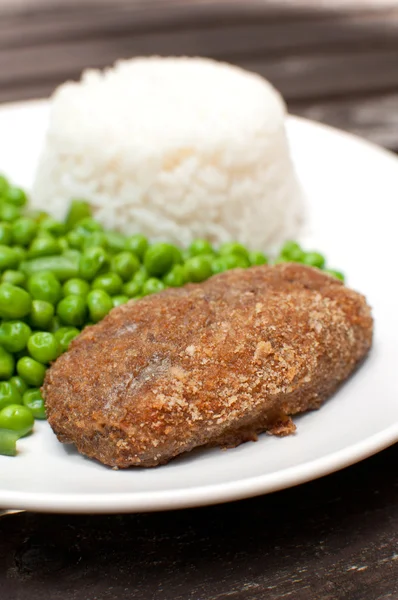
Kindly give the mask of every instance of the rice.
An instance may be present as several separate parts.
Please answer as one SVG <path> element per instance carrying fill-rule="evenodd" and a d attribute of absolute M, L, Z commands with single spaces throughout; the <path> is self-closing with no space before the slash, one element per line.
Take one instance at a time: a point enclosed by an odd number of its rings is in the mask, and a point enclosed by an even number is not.
<path fill-rule="evenodd" d="M 91 204 L 95 217 L 104 225 L 127 234 L 142 232 L 154 241 L 165 240 L 184 246 L 196 238 L 206 238 L 216 245 L 232 239 L 255 249 L 270 249 L 285 239 L 296 235 L 302 219 L 302 197 L 290 156 L 285 130 L 285 106 L 279 94 L 264 78 L 234 66 L 200 58 L 164 58 L 152 57 L 122 61 L 104 72 L 89 70 L 84 73 L 80 82 L 69 82 L 59 87 L 53 96 L 48 133 L 36 176 L 32 196 L 33 206 L 47 211 L 57 218 L 64 218 L 71 198 L 84 198 Z"/>

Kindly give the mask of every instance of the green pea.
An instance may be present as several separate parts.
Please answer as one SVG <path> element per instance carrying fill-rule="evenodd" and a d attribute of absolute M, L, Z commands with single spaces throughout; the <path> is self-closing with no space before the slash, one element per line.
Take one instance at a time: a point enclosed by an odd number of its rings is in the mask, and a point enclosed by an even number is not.
<path fill-rule="evenodd" d="M 142 289 L 142 284 L 139 283 L 133 280 L 131 280 L 131 281 L 124 284 L 122 289 L 123 293 L 124 294 L 129 298 L 135 297 L 135 296 L 139 295 Z"/>
<path fill-rule="evenodd" d="M 72 278 L 65 282 L 63 286 L 63 293 L 64 297 L 70 295 L 75 295 L 82 296 L 84 299 L 90 291 L 90 286 L 87 281 L 80 278 Z"/>
<path fill-rule="evenodd" d="M 248 260 L 248 251 L 242 244 L 235 242 L 226 242 L 220 246 L 218 252 L 220 256 L 231 255 L 229 254 L 242 256 Z"/>
<path fill-rule="evenodd" d="M 5 429 L 0 429 L 0 455 L 9 456 L 15 456 L 17 453 L 16 447 L 16 443 L 20 436 L 17 432 Z"/>
<path fill-rule="evenodd" d="M 0 286 L 0 317 L 7 319 L 19 319 L 24 317 L 31 311 L 32 300 L 30 295 L 23 289 L 8 283 L 2 283 Z"/>
<path fill-rule="evenodd" d="M 27 288 L 32 297 L 36 300 L 42 300 L 55 305 L 60 299 L 62 295 L 62 289 L 60 283 L 54 274 L 50 271 L 44 271 L 33 274 L 28 280 Z"/>
<path fill-rule="evenodd" d="M 60 350 L 56 336 L 49 332 L 36 332 L 29 338 L 27 346 L 30 356 L 39 362 L 45 364 L 47 364 L 53 361 L 58 357 Z"/>
<path fill-rule="evenodd" d="M 33 388 L 24 393 L 22 400 L 25 407 L 29 409 L 34 418 L 43 420 L 46 419 L 45 404 L 43 397 L 39 389 Z"/>
<path fill-rule="evenodd" d="M 301 262 L 304 255 L 304 252 L 301 247 L 297 242 L 290 240 L 285 242 L 280 251 L 280 257 L 288 260 L 294 262 Z"/>
<path fill-rule="evenodd" d="M 65 224 L 68 230 L 72 229 L 78 222 L 87 217 L 91 217 L 91 210 L 90 206 L 88 202 L 81 200 L 76 199 L 72 200 L 65 220 Z"/>
<path fill-rule="evenodd" d="M 12 236 L 12 228 L 10 224 L 6 222 L 0 222 L 0 244 L 7 246 L 11 244 Z"/>
<path fill-rule="evenodd" d="M 42 385 L 46 371 L 46 367 L 42 364 L 29 356 L 26 356 L 19 359 L 17 363 L 17 373 L 28 385 L 37 387 Z"/>
<path fill-rule="evenodd" d="M 45 231 L 53 236 L 58 237 L 63 236 L 66 232 L 66 228 L 65 224 L 57 220 L 50 216 L 48 216 L 41 221 L 39 227 L 41 231 Z"/>
<path fill-rule="evenodd" d="M 212 275 L 212 271 L 211 262 L 206 256 L 202 256 L 198 255 L 200 256 L 195 256 L 189 259 L 185 262 L 184 267 L 185 272 L 187 281 L 195 282 L 199 282 L 203 281 L 208 278 Z"/>
<path fill-rule="evenodd" d="M 66 236 L 62 236 L 58 238 L 58 243 L 61 250 L 61 252 L 63 255 L 65 251 L 69 250 L 69 245 Z"/>
<path fill-rule="evenodd" d="M 149 277 L 148 273 L 145 268 L 145 267 L 142 266 L 139 271 L 137 271 L 134 275 L 132 279 L 135 283 L 141 286 L 142 286 Z"/>
<path fill-rule="evenodd" d="M 140 234 L 135 234 L 126 239 L 125 245 L 127 250 L 133 252 L 141 260 L 142 260 L 148 248 L 149 244 L 147 239 L 144 235 Z"/>
<path fill-rule="evenodd" d="M 111 262 L 111 269 L 122 278 L 123 281 L 127 281 L 139 270 L 140 266 L 140 262 L 138 258 L 131 252 L 125 251 L 117 254 L 112 257 Z"/>
<path fill-rule="evenodd" d="M 268 259 L 264 253 L 257 251 L 253 251 L 249 252 L 249 261 L 251 266 L 267 264 L 268 263 Z"/>
<path fill-rule="evenodd" d="M 86 300 L 80 296 L 74 295 L 69 295 L 64 298 L 58 303 L 56 312 L 61 321 L 64 325 L 79 326 L 83 325 L 87 316 L 87 307 Z"/>
<path fill-rule="evenodd" d="M 79 273 L 80 252 L 72 255 L 73 250 L 70 250 L 62 256 L 50 256 L 37 258 L 20 263 L 19 268 L 27 277 L 42 271 L 49 271 L 61 282 L 63 282 L 70 278 L 77 277 Z"/>
<path fill-rule="evenodd" d="M 194 256 L 206 254 L 213 254 L 214 252 L 212 246 L 208 240 L 202 239 L 195 239 L 188 248 L 190 256 Z"/>
<path fill-rule="evenodd" d="M 162 276 L 168 272 L 175 262 L 177 248 L 170 244 L 159 242 L 149 247 L 144 256 L 144 265 L 149 275 L 155 277 Z"/>
<path fill-rule="evenodd" d="M 95 323 L 103 319 L 109 312 L 113 307 L 113 303 L 111 298 L 108 293 L 100 289 L 94 289 L 88 294 L 87 299 L 87 303 L 91 320 Z"/>
<path fill-rule="evenodd" d="M 126 237 L 122 234 L 118 232 L 111 231 L 107 231 L 105 234 L 107 242 L 108 249 L 112 252 L 120 252 L 126 250 Z"/>
<path fill-rule="evenodd" d="M 8 283 L 12 285 L 20 287 L 24 287 L 24 286 L 26 282 L 26 277 L 21 271 L 15 270 L 7 270 L 2 274 L 1 281 L 7 283 Z"/>
<path fill-rule="evenodd" d="M 331 269 L 325 269 L 324 272 L 334 277 L 343 282 L 345 281 L 345 277 L 343 273 L 339 271 Z"/>
<path fill-rule="evenodd" d="M 301 261 L 304 264 L 322 269 L 325 265 L 325 257 L 319 253 L 315 252 L 311 251 L 313 252 L 308 252 L 304 253 L 304 255 Z"/>
<path fill-rule="evenodd" d="M 55 315 L 52 319 L 48 329 L 51 333 L 56 333 L 62 326 L 62 324 L 59 318 Z"/>
<path fill-rule="evenodd" d="M 51 256 L 61 254 L 61 248 L 57 239 L 52 236 L 47 235 L 42 237 L 36 237 L 30 245 L 29 250 L 29 258 L 36 258 L 46 256 Z"/>
<path fill-rule="evenodd" d="M 129 297 L 126 295 L 116 295 L 118 296 L 114 296 L 110 299 L 112 299 L 113 307 L 117 307 L 122 305 L 128 302 L 129 301 Z"/>
<path fill-rule="evenodd" d="M 34 423 L 34 418 L 31 411 L 25 406 L 18 404 L 10 404 L 2 409 L 0 412 L 0 429 L 5 429 L 15 431 L 21 438 L 32 431 Z"/>
<path fill-rule="evenodd" d="M 73 339 L 75 339 L 80 333 L 79 329 L 72 327 L 61 327 L 54 333 L 55 337 L 58 342 L 60 349 L 61 353 L 67 351 Z"/>
<path fill-rule="evenodd" d="M 21 396 L 22 397 L 24 393 L 28 390 L 28 386 L 24 380 L 19 376 L 14 376 L 9 379 L 9 383 L 13 385 L 18 391 Z"/>
<path fill-rule="evenodd" d="M 17 267 L 19 263 L 19 259 L 18 254 L 14 252 L 13 248 L 2 244 L 0 247 L 0 270 L 13 269 Z"/>
<path fill-rule="evenodd" d="M 223 258 L 225 259 L 226 263 L 228 269 L 242 268 L 246 268 L 250 266 L 250 264 L 247 258 L 246 259 L 243 255 L 235 254 L 231 254 L 229 255 L 225 255 Z"/>
<path fill-rule="evenodd" d="M 20 208 L 13 204 L 8 202 L 4 202 L 4 203 L 0 205 L 0 220 L 3 221 L 10 222 L 14 221 L 20 217 Z"/>
<path fill-rule="evenodd" d="M 86 237 L 87 237 L 83 231 L 70 230 L 66 236 L 66 240 L 68 244 L 71 248 L 81 250 L 83 247 Z"/>
<path fill-rule="evenodd" d="M 19 244 L 23 246 L 27 246 L 31 243 L 35 236 L 37 231 L 38 226 L 34 219 L 26 217 L 21 217 L 13 222 L 11 227 L 12 237 L 14 243 Z"/>
<path fill-rule="evenodd" d="M 17 245 L 15 245 L 11 247 L 13 251 L 15 256 L 18 263 L 18 264 L 26 258 L 27 254 L 27 253 L 26 249 L 21 246 Z"/>
<path fill-rule="evenodd" d="M 79 231 L 83 231 L 87 234 L 91 234 L 97 232 L 102 232 L 103 228 L 101 224 L 92 217 L 85 217 L 77 222 L 74 230 Z"/>
<path fill-rule="evenodd" d="M 122 288 L 123 282 L 120 276 L 115 273 L 108 273 L 106 274 L 100 275 L 95 278 L 92 284 L 92 289 L 99 289 L 104 291 L 111 296 L 119 293 Z"/>
<path fill-rule="evenodd" d="M 10 184 L 8 180 L 4 175 L 0 175 L 0 197 L 4 197 L 6 194 L 10 186 Z"/>
<path fill-rule="evenodd" d="M 13 186 L 9 186 L 5 195 L 5 198 L 7 202 L 17 207 L 21 207 L 25 206 L 27 202 L 27 198 L 26 194 L 23 189 Z"/>
<path fill-rule="evenodd" d="M 8 381 L 0 381 L 0 410 L 9 405 L 22 404 L 22 398 L 16 386 Z"/>
<path fill-rule="evenodd" d="M 142 295 L 148 295 L 152 294 L 157 293 L 165 289 L 165 284 L 160 280 L 156 278 L 153 277 L 148 279 L 147 280 L 143 285 L 142 288 Z"/>
<path fill-rule="evenodd" d="M 29 326 L 25 322 L 16 320 L 14 321 L 4 321 L 0 326 L 0 344 L 7 352 L 14 353 L 22 351 L 27 345 L 28 340 L 32 332 Z"/>
<path fill-rule="evenodd" d="M 83 249 L 85 249 L 91 247 L 101 247 L 106 248 L 108 244 L 107 243 L 107 239 L 105 233 L 101 231 L 97 231 L 90 234 L 84 239 L 83 244 Z"/>
<path fill-rule="evenodd" d="M 235 255 L 232 254 L 223 256 L 214 259 L 211 264 L 212 272 L 213 274 L 217 274 L 238 267 L 238 262 L 240 261 L 236 260 L 240 258 Z"/>
<path fill-rule="evenodd" d="M 183 265 L 175 265 L 163 278 L 164 284 L 169 287 L 180 287 L 184 285 L 187 281 L 186 273 Z"/>
<path fill-rule="evenodd" d="M 88 281 L 92 281 L 109 262 L 108 256 L 104 249 L 100 247 L 90 247 L 85 250 L 82 255 L 80 259 L 79 266 L 79 271 L 80 277 Z"/>
<path fill-rule="evenodd" d="M 55 312 L 54 307 L 51 303 L 41 300 L 33 300 L 31 312 L 29 316 L 29 321 L 32 327 L 36 329 L 45 330 L 50 329 Z"/>

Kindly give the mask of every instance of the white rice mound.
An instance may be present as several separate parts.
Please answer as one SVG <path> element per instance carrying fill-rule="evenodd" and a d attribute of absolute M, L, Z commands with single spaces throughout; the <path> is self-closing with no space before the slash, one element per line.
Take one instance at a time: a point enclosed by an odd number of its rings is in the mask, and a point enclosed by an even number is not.
<path fill-rule="evenodd" d="M 303 211 L 301 192 L 291 160 L 285 129 L 285 106 L 279 93 L 262 77 L 233 66 L 202 58 L 168 58 L 150 57 L 122 61 L 104 71 L 87 70 L 79 83 L 69 82 L 57 88 L 52 100 L 49 128 L 43 153 L 38 168 L 32 196 L 33 205 L 62 220 L 72 198 L 86 199 L 91 205 L 95 216 L 104 226 L 129 234 L 141 232 L 154 241 L 167 241 L 186 247 L 194 238 L 206 238 L 216 246 L 228 240 L 238 241 L 250 248 L 268 250 L 298 233 Z"/>

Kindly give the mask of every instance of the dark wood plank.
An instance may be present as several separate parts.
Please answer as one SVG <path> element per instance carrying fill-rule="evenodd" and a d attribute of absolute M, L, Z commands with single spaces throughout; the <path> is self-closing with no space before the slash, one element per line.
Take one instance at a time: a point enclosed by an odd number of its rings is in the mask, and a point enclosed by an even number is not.
<path fill-rule="evenodd" d="M 305 102 L 291 102 L 290 107 L 291 111 L 304 117 L 329 124 L 336 127 L 348 129 L 352 133 L 365 137 L 382 146 L 398 151 L 398 93 L 393 93 L 361 98 L 359 97 L 320 101 L 309 105 Z"/>
<path fill-rule="evenodd" d="M 49 95 L 58 84 L 69 78 L 77 78 L 85 67 L 102 67 L 121 57 L 155 54 L 165 55 L 172 54 L 204 55 L 236 63 L 265 75 L 281 90 L 290 106 L 300 114 L 316 115 L 322 120 L 383 142 L 393 149 L 398 148 L 398 129 L 391 115 L 398 86 L 398 2 L 367 3 L 357 2 L 333 3 L 333 8 L 320 8 L 316 2 L 268 2 L 251 0 L 247 3 L 174 0 L 136 1 L 118 0 L 110 4 L 96 0 L 66 3 L 60 0 L 55 5 L 45 0 L 37 7 L 36 3 L 25 0 L 14 7 L 10 4 L 0 20 L 0 101 L 9 101 Z M 369 115 L 369 97 L 371 97 L 373 125 L 363 117 L 364 111 Z"/>
<path fill-rule="evenodd" d="M 36 515 L 26 513 L 0 518 L 0 597 L 9 600 L 253 600 L 290 598 L 298 600 L 398 600 L 398 450 L 397 446 L 365 462 L 322 480 L 269 496 L 222 506 L 166 513 L 102 517 Z"/>

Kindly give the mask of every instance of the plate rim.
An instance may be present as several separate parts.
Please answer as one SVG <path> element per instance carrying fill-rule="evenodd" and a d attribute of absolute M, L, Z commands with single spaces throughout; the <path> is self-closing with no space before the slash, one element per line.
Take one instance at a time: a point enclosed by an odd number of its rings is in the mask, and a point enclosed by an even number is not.
<path fill-rule="evenodd" d="M 99 514 L 146 512 L 161 511 L 210 505 L 234 501 L 269 493 L 296 486 L 343 469 L 375 454 L 398 442 L 398 422 L 378 432 L 342 449 L 314 460 L 267 474 L 221 483 L 166 490 L 142 492 L 128 492 L 80 494 L 76 493 L 66 495 L 61 493 L 10 491 L 0 489 L 0 508 L 12 508 L 56 513 Z M 298 123 L 353 141 L 394 162 L 398 170 L 398 158 L 394 153 L 352 133 L 302 117 L 287 114 L 287 130 L 290 123 Z M 0 113 L 10 110 L 19 110 L 49 106 L 49 99 L 33 99 L 25 101 L 0 104 Z"/>
<path fill-rule="evenodd" d="M 398 422 L 376 434 L 338 451 L 312 461 L 308 461 L 298 466 L 291 467 L 265 475 L 224 483 L 162 491 L 114 493 L 72 494 L 65 495 L 52 493 L 12 492 L 0 492 L 1 507 L 29 510 L 40 512 L 76 514 L 103 514 L 153 512 L 213 505 L 246 499 L 294 487 L 333 473 L 357 463 L 393 445 L 398 442 Z"/>

